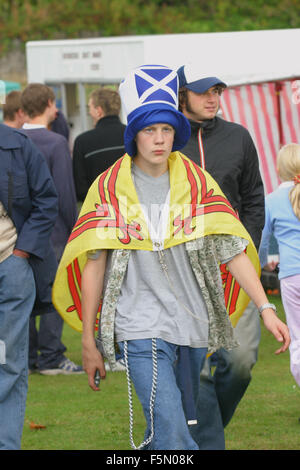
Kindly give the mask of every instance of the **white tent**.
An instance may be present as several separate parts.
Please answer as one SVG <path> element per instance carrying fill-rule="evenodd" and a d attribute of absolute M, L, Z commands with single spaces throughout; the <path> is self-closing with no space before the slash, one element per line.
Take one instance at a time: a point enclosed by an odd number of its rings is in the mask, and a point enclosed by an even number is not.
<path fill-rule="evenodd" d="M 297 55 L 297 49 L 300 42 L 300 29 L 255 31 L 140 36 L 28 42 L 26 46 L 27 60 L 28 82 L 43 82 L 57 87 L 61 97 L 63 110 L 73 124 L 73 137 L 89 127 L 86 107 L 85 84 L 118 84 L 130 69 L 143 64 L 164 64 L 175 68 L 188 63 L 196 64 L 202 75 L 217 76 L 225 81 L 229 87 L 222 96 L 221 108 L 224 118 L 241 123 L 250 131 L 258 149 L 262 174 L 267 192 L 272 191 L 278 184 L 275 166 L 276 153 L 282 144 L 293 141 L 300 142 L 300 62 Z"/>

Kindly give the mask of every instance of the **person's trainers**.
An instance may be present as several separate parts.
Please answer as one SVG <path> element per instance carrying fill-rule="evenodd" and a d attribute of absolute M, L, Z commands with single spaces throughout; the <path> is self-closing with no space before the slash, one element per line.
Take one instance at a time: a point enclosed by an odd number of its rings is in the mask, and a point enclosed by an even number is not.
<path fill-rule="evenodd" d="M 56 375 L 60 374 L 64 375 L 79 374 L 83 374 L 84 372 L 83 368 L 81 366 L 77 365 L 69 359 L 67 358 L 61 362 L 57 368 L 54 368 L 39 370 L 40 374 L 45 375 Z"/>
<path fill-rule="evenodd" d="M 126 371 L 125 361 L 122 359 L 120 359 L 116 361 L 116 369 L 115 367 L 114 372 L 117 371 Z M 111 371 L 110 365 L 106 362 L 105 363 L 105 370 L 107 371 Z"/>

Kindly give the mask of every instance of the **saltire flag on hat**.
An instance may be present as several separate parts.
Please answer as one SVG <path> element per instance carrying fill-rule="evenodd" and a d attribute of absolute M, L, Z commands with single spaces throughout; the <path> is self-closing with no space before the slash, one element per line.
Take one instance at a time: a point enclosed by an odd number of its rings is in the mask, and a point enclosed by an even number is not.
<path fill-rule="evenodd" d="M 155 65 L 146 65 L 133 70 L 126 78 L 126 80 L 122 81 L 119 89 L 123 105 L 124 105 L 127 116 L 132 112 L 139 109 L 141 106 L 152 103 L 163 104 L 171 106 L 176 110 L 178 109 L 178 77 L 175 71 L 165 66 Z"/>
<path fill-rule="evenodd" d="M 136 152 L 135 135 L 142 129 L 156 123 L 167 123 L 173 126 L 175 130 L 174 144 L 172 150 L 179 150 L 184 147 L 188 140 L 191 132 L 189 123 L 187 119 L 178 109 L 178 89 L 179 85 L 177 73 L 168 67 L 161 65 L 146 65 L 137 68 L 131 71 L 120 85 L 119 90 L 123 107 L 127 117 L 127 125 L 124 135 L 124 144 L 128 155 L 135 156 Z"/>

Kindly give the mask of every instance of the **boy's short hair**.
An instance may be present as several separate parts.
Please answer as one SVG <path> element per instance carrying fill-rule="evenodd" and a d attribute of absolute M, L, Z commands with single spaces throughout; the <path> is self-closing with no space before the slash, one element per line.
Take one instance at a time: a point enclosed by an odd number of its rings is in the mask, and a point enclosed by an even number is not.
<path fill-rule="evenodd" d="M 121 102 L 120 97 L 118 92 L 109 88 L 105 87 L 100 88 L 95 90 L 90 94 L 90 98 L 95 108 L 96 107 L 100 106 L 104 112 L 105 116 L 114 115 L 119 115 L 121 108 Z"/>
<path fill-rule="evenodd" d="M 27 86 L 23 92 L 21 98 L 22 107 L 25 113 L 31 118 L 33 118 L 42 114 L 43 114 L 48 105 L 50 99 L 50 102 L 54 102 L 56 98 L 53 90 L 48 86 L 44 84 L 36 83 L 32 83 Z"/>
<path fill-rule="evenodd" d="M 22 107 L 21 102 L 21 98 L 22 92 L 20 91 L 14 90 L 7 94 L 5 99 L 5 103 L 3 105 L 3 120 L 6 121 L 12 121 L 15 119 L 15 115 Z"/>

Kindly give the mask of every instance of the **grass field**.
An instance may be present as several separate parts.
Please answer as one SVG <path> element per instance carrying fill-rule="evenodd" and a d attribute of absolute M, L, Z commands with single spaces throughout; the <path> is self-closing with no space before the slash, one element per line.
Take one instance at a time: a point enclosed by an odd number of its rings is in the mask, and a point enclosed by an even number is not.
<path fill-rule="evenodd" d="M 58 376 L 50 377 L 34 374 L 29 376 L 29 389 L 22 445 L 22 450 L 90 450 L 94 449 L 111 450 L 130 450 L 129 437 L 129 421 L 126 377 L 124 372 L 108 372 L 106 380 L 102 383 L 100 392 L 95 393 L 89 389 L 86 375 L 74 376 Z M 273 355 L 277 345 L 275 339 L 263 328 L 258 362 L 253 370 L 253 379 L 231 422 L 226 429 L 226 446 L 228 450 L 298 450 L 300 446 L 300 390 L 294 381 L 289 369 L 289 352 L 279 356 Z M 80 335 L 65 325 L 63 340 L 68 349 L 67 357 L 81 364 L 81 340 Z M 134 397 L 134 440 L 137 445 L 143 440 L 144 422 L 142 411 L 136 397 Z M 277 304 L 282 319 L 283 317 L 280 297 L 270 297 L 271 301 Z M 37 430 L 36 425 L 45 427 Z"/>

